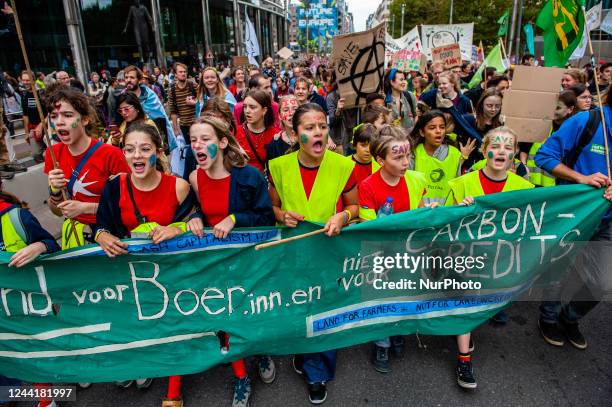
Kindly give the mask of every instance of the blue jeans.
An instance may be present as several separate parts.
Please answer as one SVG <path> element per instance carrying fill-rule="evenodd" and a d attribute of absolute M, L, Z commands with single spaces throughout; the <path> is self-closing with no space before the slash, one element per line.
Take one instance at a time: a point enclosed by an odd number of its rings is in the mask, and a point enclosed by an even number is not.
<path fill-rule="evenodd" d="M 325 352 L 305 354 L 301 355 L 303 359 L 303 370 L 306 381 L 311 384 L 313 383 L 326 382 L 334 379 L 335 375 L 336 367 L 337 350 L 330 350 Z"/>
<path fill-rule="evenodd" d="M 612 240 L 612 219 L 603 219 L 590 242 L 600 242 L 591 245 L 587 245 L 577 257 L 571 269 L 572 274 L 581 272 L 582 284 L 567 305 L 563 305 L 559 300 L 543 301 L 540 306 L 540 319 L 546 323 L 558 323 L 560 318 L 565 323 L 575 324 L 589 312 L 599 303 L 602 296 L 612 290 L 612 273 L 610 269 L 612 265 L 612 251 L 603 244 Z M 565 285 L 561 284 L 550 289 L 548 295 L 552 298 L 560 298 Z"/>

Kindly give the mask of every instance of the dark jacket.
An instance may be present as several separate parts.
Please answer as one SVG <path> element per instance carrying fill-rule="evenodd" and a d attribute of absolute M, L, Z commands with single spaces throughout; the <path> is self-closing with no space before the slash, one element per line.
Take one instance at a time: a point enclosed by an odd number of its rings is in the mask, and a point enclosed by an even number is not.
<path fill-rule="evenodd" d="M 19 212 L 19 218 L 26 234 L 26 243 L 27 245 L 38 242 L 42 242 L 47 248 L 47 253 L 55 252 L 60 250 L 60 248 L 56 241 L 50 233 L 42 227 L 37 218 L 28 210 L 20 207 Z M 0 232 L 0 251 L 5 251 L 5 246 L 3 238 Z M 17 206 L 14 205 L 0 212 L 0 217 Z"/>
<path fill-rule="evenodd" d="M 97 226 L 95 233 L 99 229 L 103 229 L 108 231 L 115 236 L 121 238 L 127 238 L 130 234 L 126 227 L 123 223 L 121 218 L 121 214 L 119 206 L 120 194 L 120 177 L 116 176 L 107 182 L 102 193 L 97 212 Z M 183 202 L 178 206 L 172 222 L 179 222 L 185 220 L 193 208 L 194 204 L 194 195 L 191 191 Z"/>
<path fill-rule="evenodd" d="M 315 103 L 322 107 L 325 113 L 329 112 L 328 111 L 328 107 L 326 101 L 324 97 L 320 95 L 315 91 L 309 96 L 308 101 L 311 103 Z"/>
<path fill-rule="evenodd" d="M 471 101 L 467 97 L 460 93 L 458 93 L 459 100 L 457 105 L 453 108 L 461 115 L 465 114 L 472 113 L 472 108 Z M 436 99 L 438 89 L 435 89 L 428 92 L 422 94 L 420 100 L 421 101 L 429 106 L 433 109 L 438 109 Z M 448 111 L 449 109 L 438 108 L 444 111 Z"/>
<path fill-rule="evenodd" d="M 268 192 L 268 186 L 266 181 L 260 171 L 249 165 L 241 168 L 237 167 L 232 168 L 230 175 L 229 213 L 234 215 L 236 220 L 235 227 L 273 226 L 275 222 L 275 217 L 273 212 L 272 205 Z M 191 217 L 197 217 L 204 219 L 203 213 L 199 210 Z"/>

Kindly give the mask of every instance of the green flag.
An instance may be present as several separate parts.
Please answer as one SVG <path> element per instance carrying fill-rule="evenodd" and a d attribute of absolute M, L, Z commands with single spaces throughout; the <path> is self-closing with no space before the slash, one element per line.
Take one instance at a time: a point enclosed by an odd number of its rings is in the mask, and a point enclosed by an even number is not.
<path fill-rule="evenodd" d="M 564 67 L 573 52 L 580 42 L 583 32 L 585 23 L 582 8 L 584 5 L 584 0 L 549 0 L 542 9 L 536 20 L 536 25 L 544 31 L 544 52 L 545 66 L 550 67 Z"/>
<path fill-rule="evenodd" d="M 507 68 L 506 63 L 502 57 L 500 45 L 499 44 L 494 47 L 486 57 L 484 62 L 480 66 L 479 68 L 472 78 L 472 79 L 467 86 L 471 89 L 482 81 L 482 71 L 487 67 L 493 67 L 497 69 L 497 71 L 504 72 Z"/>
<path fill-rule="evenodd" d="M 504 14 L 501 16 L 497 22 L 500 26 L 498 32 L 498 37 L 502 37 L 506 35 L 508 30 L 509 10 L 506 10 Z"/>

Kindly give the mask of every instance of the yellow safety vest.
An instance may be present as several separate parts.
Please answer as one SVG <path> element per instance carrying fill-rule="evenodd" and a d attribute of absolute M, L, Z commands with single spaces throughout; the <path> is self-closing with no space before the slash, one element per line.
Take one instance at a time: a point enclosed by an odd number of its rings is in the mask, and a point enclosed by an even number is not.
<path fill-rule="evenodd" d="M 269 167 L 275 188 L 279 195 L 282 204 L 281 209 L 293 211 L 303 215 L 307 221 L 325 223 L 330 217 L 336 213 L 336 205 L 354 168 L 354 162 L 337 153 L 326 150 L 321 163 L 309 198 L 306 197 L 301 177 L 297 151 L 274 159 L 269 162 Z"/>
<path fill-rule="evenodd" d="M 0 219 L 1 223 L 2 239 L 3 239 L 6 252 L 16 252 L 26 247 L 27 245 L 27 235 L 19 217 L 20 208 L 13 208 L 2 215 Z"/>
<path fill-rule="evenodd" d="M 426 187 L 426 182 L 425 177 L 421 172 L 407 170 L 404 177 L 409 195 L 410 206 L 409 210 L 417 209 L 422 199 L 422 195 L 423 191 Z M 364 220 L 372 220 L 377 218 L 376 210 L 372 208 L 364 208 L 360 205 L 359 210 L 359 217 Z"/>
<path fill-rule="evenodd" d="M 87 243 L 85 239 L 84 232 L 85 224 L 75 220 L 67 219 L 63 222 L 62 229 L 62 250 L 66 250 L 83 246 Z M 74 230 L 71 224 L 71 222 L 74 223 Z M 76 237 L 75 234 L 75 230 L 76 232 Z"/>
<path fill-rule="evenodd" d="M 160 225 L 155 222 L 147 222 L 139 225 L 135 228 L 130 231 L 130 238 L 149 238 L 150 233 L 157 227 Z M 174 222 L 166 226 L 169 227 L 178 227 L 184 234 L 186 231 L 186 222 Z"/>
<path fill-rule="evenodd" d="M 442 161 L 428 154 L 422 143 L 415 148 L 415 170 L 424 174 L 425 176 L 427 192 L 424 198 L 425 203 L 437 202 L 441 205 L 444 205 L 450 189 L 448 185 L 449 180 L 457 177 L 461 158 L 461 154 L 459 150 L 452 146 L 448 146 L 448 154 L 444 161 Z"/>
<path fill-rule="evenodd" d="M 480 182 L 479 173 L 481 171 L 474 171 L 449 181 L 451 192 L 446 202 L 446 206 L 450 206 L 461 203 L 466 196 L 476 197 L 484 195 L 484 191 Z M 511 172 L 507 172 L 507 179 L 501 192 L 505 192 L 524 189 L 534 188 L 533 184 L 521 177 Z"/>
<path fill-rule="evenodd" d="M 556 186 L 556 178 L 545 170 L 537 166 L 535 162 L 535 157 L 537 152 L 543 143 L 533 143 L 528 155 L 527 166 L 529 173 L 529 181 L 538 186 Z M 552 127 L 551 132 L 552 134 Z"/>

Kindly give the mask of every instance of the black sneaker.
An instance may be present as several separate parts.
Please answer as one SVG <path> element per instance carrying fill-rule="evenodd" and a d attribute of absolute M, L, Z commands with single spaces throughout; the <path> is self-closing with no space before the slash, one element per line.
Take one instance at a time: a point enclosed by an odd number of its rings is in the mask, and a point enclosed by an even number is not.
<path fill-rule="evenodd" d="M 456 376 L 457 374 L 457 382 L 459 386 L 465 389 L 474 389 L 478 386 L 474 376 L 472 363 L 469 361 L 459 361 L 457 365 Z"/>
<path fill-rule="evenodd" d="M 578 349 L 583 350 L 587 348 L 587 342 L 582 334 L 579 329 L 578 323 L 570 323 L 566 322 L 561 318 L 559 323 L 560 327 L 565 331 L 565 335 L 571 344 Z"/>
<path fill-rule="evenodd" d="M 390 338 L 390 339 L 393 350 L 394 355 L 398 358 L 402 357 L 405 345 L 405 341 L 403 336 L 394 336 Z"/>
<path fill-rule="evenodd" d="M 0 179 L 3 179 L 10 180 L 14 178 L 15 174 L 14 172 L 8 172 L 0 171 Z"/>
<path fill-rule="evenodd" d="M 321 404 L 325 402 L 327 395 L 326 384 L 323 382 L 317 382 L 319 383 L 308 384 L 309 399 L 312 404 Z"/>
<path fill-rule="evenodd" d="M 10 163 L 6 164 L 0 165 L 0 171 L 11 172 L 26 172 L 27 168 L 22 164 L 18 163 Z"/>
<path fill-rule="evenodd" d="M 540 319 L 538 322 L 539 329 L 544 340 L 551 345 L 560 347 L 564 345 L 564 336 L 558 323 L 549 323 L 545 322 Z"/>
<path fill-rule="evenodd" d="M 380 347 L 375 345 L 374 348 L 373 357 L 372 361 L 374 368 L 377 372 L 384 373 L 389 373 L 391 370 L 389 364 L 389 348 Z"/>
<path fill-rule="evenodd" d="M 302 355 L 294 355 L 292 359 L 292 363 L 294 371 L 299 375 L 303 375 L 303 359 Z"/>

